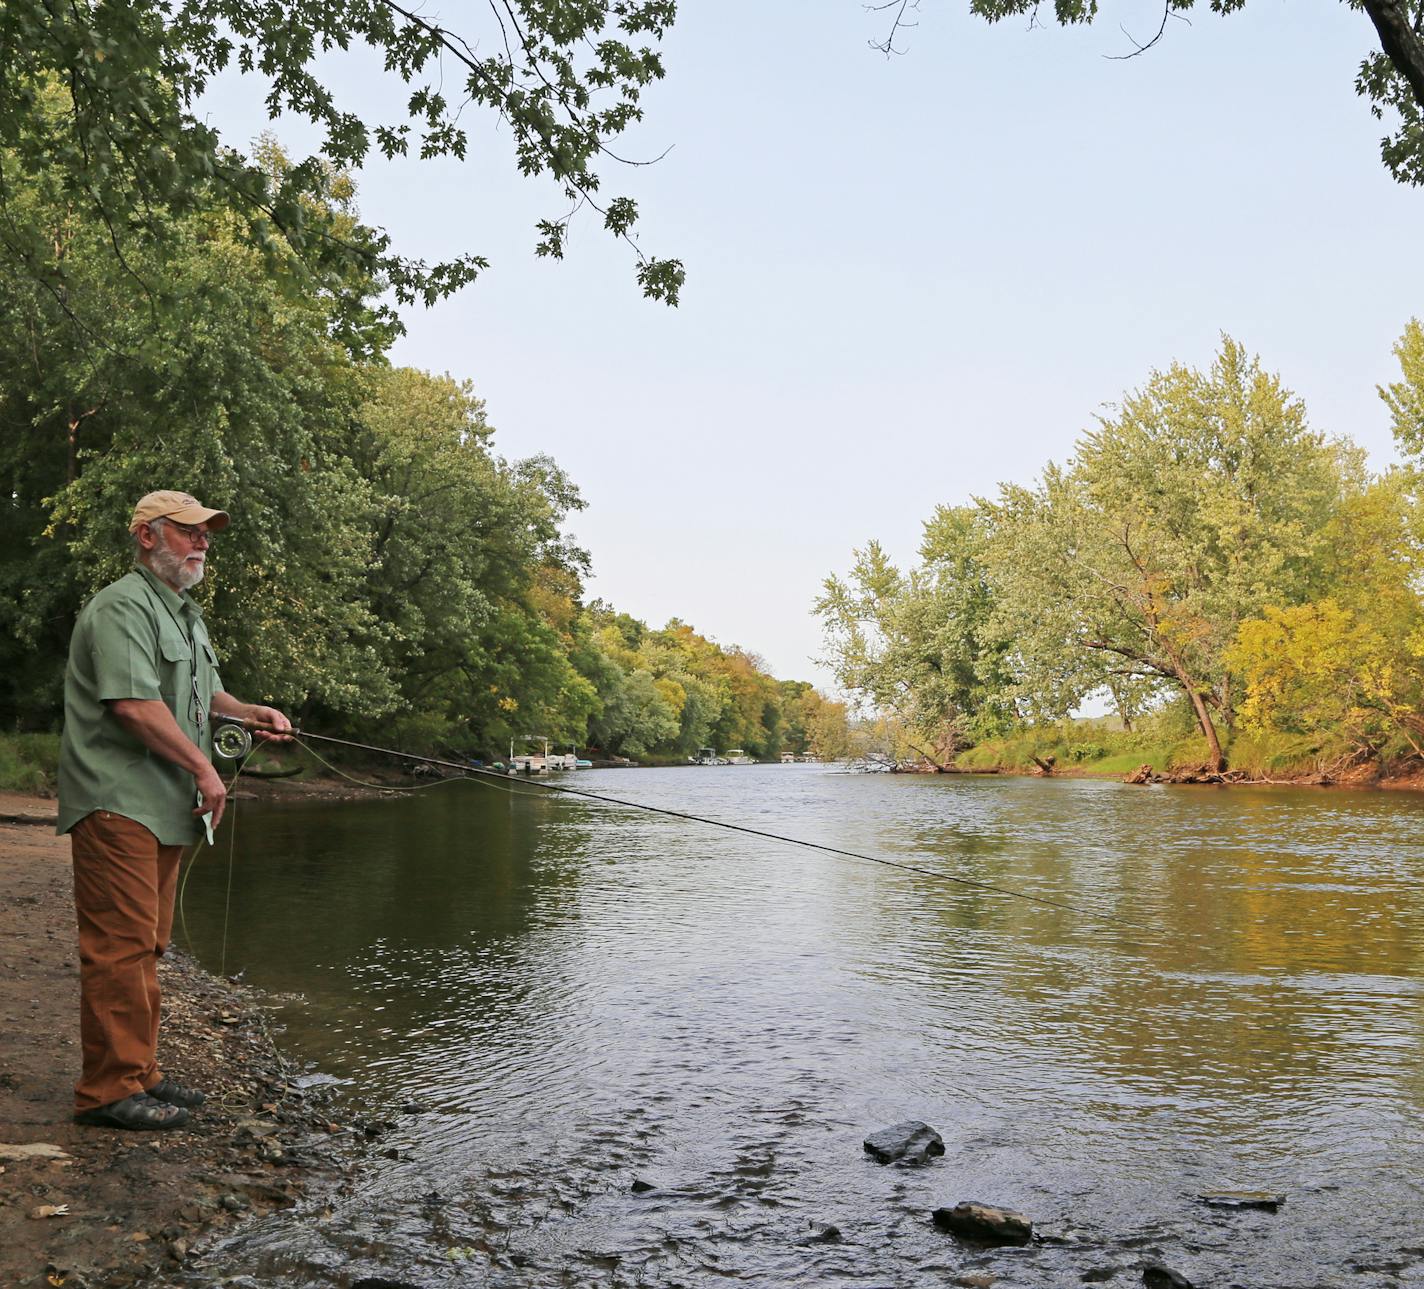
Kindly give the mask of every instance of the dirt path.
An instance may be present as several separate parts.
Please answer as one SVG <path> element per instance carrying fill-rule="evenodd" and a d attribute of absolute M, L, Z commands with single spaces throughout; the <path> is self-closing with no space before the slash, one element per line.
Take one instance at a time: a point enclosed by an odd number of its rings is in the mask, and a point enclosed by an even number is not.
<path fill-rule="evenodd" d="M 160 1060 L 178 1079 L 206 1089 L 210 1098 L 187 1129 L 166 1133 L 132 1133 L 80 1127 L 72 1122 L 72 1091 L 79 1060 L 77 959 L 68 840 L 53 834 L 54 802 L 0 791 L 0 1286 L 64 1285 L 72 1289 L 164 1283 L 202 1240 L 239 1221 L 291 1204 L 309 1183 L 339 1177 L 356 1143 L 381 1132 L 385 1125 L 349 1122 L 349 1113 L 333 1108 L 319 1090 L 303 1091 L 292 1082 L 297 1076 L 271 1042 L 257 994 L 208 975 L 190 959 L 176 953 L 161 965 L 165 1014 Z"/>

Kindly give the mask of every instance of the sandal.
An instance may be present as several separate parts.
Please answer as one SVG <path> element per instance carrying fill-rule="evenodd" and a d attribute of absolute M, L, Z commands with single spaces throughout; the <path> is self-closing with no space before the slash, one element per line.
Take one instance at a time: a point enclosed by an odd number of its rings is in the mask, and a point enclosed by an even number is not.
<path fill-rule="evenodd" d="M 138 1131 L 177 1128 L 186 1124 L 189 1116 L 186 1109 L 158 1101 L 147 1093 L 141 1092 L 107 1105 L 76 1113 L 75 1119 L 78 1123 L 92 1126 L 113 1127 Z"/>
<path fill-rule="evenodd" d="M 206 1094 L 199 1090 L 182 1085 L 164 1076 L 159 1082 L 145 1091 L 147 1095 L 168 1105 L 189 1109 L 201 1106 L 206 1101 Z"/>

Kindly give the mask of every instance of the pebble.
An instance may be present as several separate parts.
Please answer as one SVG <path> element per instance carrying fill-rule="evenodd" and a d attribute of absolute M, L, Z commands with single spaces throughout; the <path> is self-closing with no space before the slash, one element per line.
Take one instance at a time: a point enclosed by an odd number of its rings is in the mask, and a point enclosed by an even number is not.
<path fill-rule="evenodd" d="M 254 1119 L 245 1119 L 238 1122 L 233 1138 L 237 1143 L 253 1138 L 261 1138 L 273 1135 L 278 1131 L 278 1125 L 270 1121 Z"/>

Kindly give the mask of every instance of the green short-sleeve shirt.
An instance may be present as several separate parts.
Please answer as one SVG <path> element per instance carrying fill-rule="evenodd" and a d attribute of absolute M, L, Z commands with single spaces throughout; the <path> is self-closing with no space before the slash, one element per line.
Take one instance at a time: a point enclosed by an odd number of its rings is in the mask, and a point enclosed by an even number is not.
<path fill-rule="evenodd" d="M 198 604 L 186 593 L 179 594 L 142 566 L 99 592 L 81 611 L 72 637 L 65 680 L 65 720 L 60 753 L 58 831 L 63 834 L 94 810 L 109 810 L 145 825 L 163 845 L 185 845 L 197 839 L 203 826 L 192 813 L 196 800 L 193 775 L 150 750 L 120 724 L 106 704 L 119 699 L 162 700 L 183 732 L 207 755 L 211 755 L 211 701 L 222 688 L 216 658 Z"/>

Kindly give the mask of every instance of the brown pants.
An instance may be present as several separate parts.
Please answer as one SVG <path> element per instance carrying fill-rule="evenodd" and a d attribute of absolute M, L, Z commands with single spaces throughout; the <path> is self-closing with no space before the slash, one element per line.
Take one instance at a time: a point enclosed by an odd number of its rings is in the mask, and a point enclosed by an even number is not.
<path fill-rule="evenodd" d="M 157 960 L 170 941 L 181 846 L 164 846 L 142 824 L 102 809 L 86 816 L 71 830 L 74 882 L 80 953 L 82 1076 L 76 1087 L 76 1109 L 82 1111 L 113 1102 L 155 1086 L 161 1078 L 156 1059 L 160 1006 Z"/>

